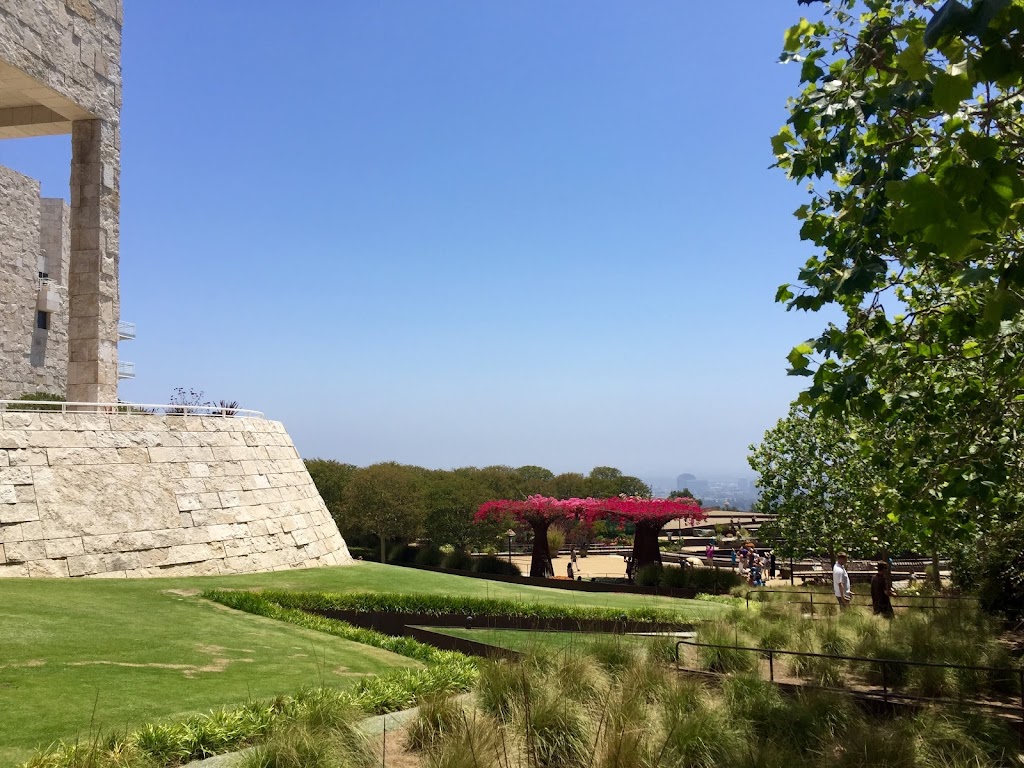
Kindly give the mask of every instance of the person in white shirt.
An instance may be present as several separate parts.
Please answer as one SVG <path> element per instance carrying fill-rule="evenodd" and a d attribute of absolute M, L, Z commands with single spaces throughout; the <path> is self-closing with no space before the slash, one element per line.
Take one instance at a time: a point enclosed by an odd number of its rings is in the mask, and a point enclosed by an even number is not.
<path fill-rule="evenodd" d="M 833 568 L 833 577 L 834 593 L 842 610 L 850 604 L 852 596 L 850 579 L 845 567 L 847 560 L 847 555 L 843 551 L 837 554 L 835 565 Z"/>

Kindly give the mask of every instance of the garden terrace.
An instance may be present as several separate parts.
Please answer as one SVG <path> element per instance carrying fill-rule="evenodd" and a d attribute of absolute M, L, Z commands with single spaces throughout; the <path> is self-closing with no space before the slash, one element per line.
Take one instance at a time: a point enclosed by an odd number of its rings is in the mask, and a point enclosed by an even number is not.
<path fill-rule="evenodd" d="M 942 702 L 991 707 L 1021 715 L 1023 706 L 1024 670 L 999 622 L 979 612 L 975 601 L 965 600 L 925 603 L 926 609 L 904 608 L 890 621 L 856 605 L 840 612 L 836 603 L 819 605 L 813 617 L 805 613 L 802 605 L 784 602 L 785 591 L 760 596 L 777 599 L 732 611 L 725 619 L 702 623 L 695 641 L 683 641 L 678 647 L 678 667 L 694 672 L 724 674 L 757 674 L 770 681 L 843 690 L 855 695 L 889 700 Z"/>

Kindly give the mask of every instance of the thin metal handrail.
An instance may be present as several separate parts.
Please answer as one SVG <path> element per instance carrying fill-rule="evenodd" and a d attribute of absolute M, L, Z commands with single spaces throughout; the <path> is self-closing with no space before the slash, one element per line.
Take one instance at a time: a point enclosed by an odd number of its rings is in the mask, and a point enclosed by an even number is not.
<path fill-rule="evenodd" d="M 830 592 L 807 590 L 790 590 L 758 589 L 747 591 L 745 597 L 747 610 L 750 605 L 750 596 L 754 594 L 765 593 L 795 595 L 806 594 L 811 596 L 810 601 L 795 601 L 799 602 L 809 602 L 813 615 L 814 595 L 833 597 L 835 596 Z M 896 599 L 913 600 L 932 600 L 932 610 L 937 609 L 936 600 L 977 601 L 978 597 L 963 595 L 896 595 Z M 893 607 L 919 607 L 917 606 L 903 606 L 897 605 Z"/>
<path fill-rule="evenodd" d="M 165 415 L 258 418 L 264 418 L 264 412 L 249 409 L 237 408 L 228 408 L 218 405 L 189 405 L 133 403 L 125 402 L 109 403 L 48 401 L 20 400 L 0 400 L 0 413 L 51 413 L 55 412 L 92 413 L 108 415 Z"/>
<path fill-rule="evenodd" d="M 887 665 L 897 665 L 1005 673 L 1016 673 L 1020 684 L 1020 708 L 1024 717 L 1024 668 L 996 667 L 907 660 L 878 658 L 779 649 L 717 644 L 683 639 L 675 643 L 675 665 L 678 672 L 680 668 L 680 646 L 702 647 L 719 649 L 749 651 L 762 655 L 767 654 L 769 663 L 769 681 L 774 683 L 774 655 L 820 658 L 842 661 L 864 662 L 881 665 L 883 699 L 888 702 L 889 693 Z M 936 697 L 930 700 L 958 701 L 947 697 Z M 894 690 L 894 695 L 904 697 Z"/>

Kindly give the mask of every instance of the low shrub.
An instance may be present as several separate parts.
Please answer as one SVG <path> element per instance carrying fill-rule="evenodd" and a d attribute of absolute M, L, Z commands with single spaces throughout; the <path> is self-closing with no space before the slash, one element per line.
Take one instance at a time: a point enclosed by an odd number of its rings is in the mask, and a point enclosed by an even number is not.
<path fill-rule="evenodd" d="M 688 568 L 686 572 L 686 582 L 684 586 L 694 589 L 699 593 L 716 594 L 727 594 L 733 588 L 742 586 L 743 580 L 736 571 L 716 568 Z"/>
<path fill-rule="evenodd" d="M 629 609 L 605 608 L 531 603 L 495 598 L 479 598 L 455 595 L 380 593 L 345 593 L 295 592 L 268 590 L 260 592 L 209 590 L 203 593 L 203 597 L 236 608 L 256 613 L 266 610 L 271 612 L 260 614 L 278 618 L 273 607 L 298 611 L 333 610 L 349 610 L 369 613 L 376 612 L 421 613 L 431 615 L 457 614 L 478 616 L 503 616 L 527 618 L 558 618 L 576 620 L 602 620 L 673 624 L 679 621 L 679 615 L 671 611 L 645 606 Z"/>
<path fill-rule="evenodd" d="M 504 558 L 494 555 L 485 555 L 474 559 L 473 570 L 478 573 L 511 576 L 521 576 L 522 572 L 518 565 Z"/>
<path fill-rule="evenodd" d="M 415 557 L 414 564 L 418 566 L 431 567 L 439 567 L 443 561 L 445 555 L 436 547 L 431 545 L 420 547 Z"/>
<path fill-rule="evenodd" d="M 689 569 L 677 566 L 666 566 L 662 568 L 660 582 L 661 586 L 669 588 L 684 588 L 689 586 Z"/>
<path fill-rule="evenodd" d="M 25 405 L 13 404 L 7 405 L 7 410 L 12 411 L 24 410 L 27 411 L 60 411 L 62 406 L 55 404 L 66 402 L 65 397 L 57 394 L 44 392 L 22 394 L 17 400 L 25 403 Z M 55 403 L 53 404 L 43 404 L 45 403 Z"/>
<path fill-rule="evenodd" d="M 638 569 L 634 577 L 634 582 L 636 586 L 645 587 L 655 587 L 661 585 L 663 566 L 659 563 L 650 563 Z"/>
<path fill-rule="evenodd" d="M 473 569 L 474 559 L 469 553 L 463 550 L 456 550 L 445 556 L 442 562 L 442 567 L 454 570 L 470 571 Z"/>
<path fill-rule="evenodd" d="M 420 548 L 403 543 L 400 543 L 392 546 L 387 553 L 387 562 L 391 564 L 408 565 L 414 563 Z"/>

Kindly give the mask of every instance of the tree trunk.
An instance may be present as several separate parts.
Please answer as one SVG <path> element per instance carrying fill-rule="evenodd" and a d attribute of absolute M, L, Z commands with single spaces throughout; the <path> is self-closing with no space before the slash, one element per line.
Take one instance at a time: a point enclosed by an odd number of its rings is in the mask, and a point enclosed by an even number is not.
<path fill-rule="evenodd" d="M 381 564 L 386 563 L 386 540 L 384 536 L 380 534 L 380 560 Z"/>
<path fill-rule="evenodd" d="M 939 553 L 937 548 L 933 543 L 932 554 L 932 582 L 936 590 L 941 590 L 941 580 L 939 570 Z"/>
<path fill-rule="evenodd" d="M 634 541 L 632 554 L 634 573 L 642 567 L 653 563 L 662 564 L 658 536 L 663 526 L 648 522 L 638 522 L 635 526 Z"/>
<path fill-rule="evenodd" d="M 529 576 L 534 577 L 546 578 L 553 574 L 550 551 L 547 538 L 547 534 L 551 521 L 529 521 L 534 534 L 534 541 Z"/>

